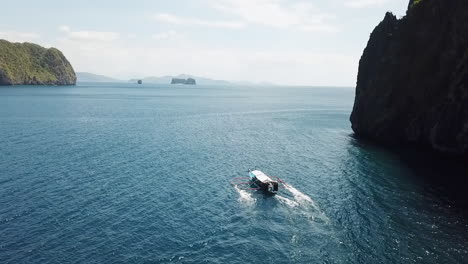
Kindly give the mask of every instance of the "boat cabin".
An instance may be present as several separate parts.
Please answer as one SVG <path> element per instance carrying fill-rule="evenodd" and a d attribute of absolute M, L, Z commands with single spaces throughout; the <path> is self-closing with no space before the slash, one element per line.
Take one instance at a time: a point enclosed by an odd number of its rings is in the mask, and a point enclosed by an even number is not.
<path fill-rule="evenodd" d="M 279 186 L 278 181 L 273 180 L 268 176 L 262 172 L 258 170 L 253 170 L 248 172 L 251 179 L 251 182 L 255 185 L 260 189 L 266 192 L 271 194 L 275 194 L 278 192 Z"/>

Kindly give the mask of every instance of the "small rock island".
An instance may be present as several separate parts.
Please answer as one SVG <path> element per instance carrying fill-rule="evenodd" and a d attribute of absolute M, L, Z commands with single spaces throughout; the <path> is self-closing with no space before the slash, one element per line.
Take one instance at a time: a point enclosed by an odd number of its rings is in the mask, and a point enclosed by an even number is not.
<path fill-rule="evenodd" d="M 387 13 L 384 19 L 373 31 L 360 61 L 354 108 L 351 117 L 352 128 L 357 136 L 386 144 L 411 144 L 416 146 L 427 147 L 446 154 L 468 156 L 468 22 L 468 0 L 411 0 L 405 17 L 398 19 L 391 13 Z"/>
<path fill-rule="evenodd" d="M 172 84 L 179 84 L 192 85 L 196 85 L 196 80 L 192 78 L 183 79 L 179 78 L 172 78 L 171 83 Z"/>
<path fill-rule="evenodd" d="M 0 85 L 75 85 L 77 78 L 74 70 L 70 63 L 59 49 L 51 48 L 47 49 L 32 43 L 14 43 L 4 40 L 0 40 Z"/>

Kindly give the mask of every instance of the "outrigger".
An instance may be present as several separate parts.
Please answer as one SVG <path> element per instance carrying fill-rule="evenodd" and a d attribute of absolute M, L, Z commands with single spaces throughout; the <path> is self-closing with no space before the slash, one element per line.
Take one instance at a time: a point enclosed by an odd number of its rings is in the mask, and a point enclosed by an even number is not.
<path fill-rule="evenodd" d="M 260 190 L 267 194 L 271 195 L 275 195 L 279 190 L 279 183 L 285 184 L 277 177 L 275 181 L 269 176 L 259 170 L 248 169 L 249 177 L 234 178 L 233 180 L 238 180 L 247 179 L 250 181 L 246 182 L 231 183 L 234 185 L 248 185 L 250 190 Z"/>

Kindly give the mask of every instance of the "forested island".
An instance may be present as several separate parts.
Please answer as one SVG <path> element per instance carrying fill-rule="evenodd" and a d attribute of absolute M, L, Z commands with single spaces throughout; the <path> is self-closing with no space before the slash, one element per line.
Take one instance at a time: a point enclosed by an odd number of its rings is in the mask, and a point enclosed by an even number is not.
<path fill-rule="evenodd" d="M 14 43 L 4 40 L 0 40 L 0 85 L 75 85 L 77 80 L 75 72 L 72 66 L 60 50 L 54 48 L 45 48 L 32 43 Z"/>

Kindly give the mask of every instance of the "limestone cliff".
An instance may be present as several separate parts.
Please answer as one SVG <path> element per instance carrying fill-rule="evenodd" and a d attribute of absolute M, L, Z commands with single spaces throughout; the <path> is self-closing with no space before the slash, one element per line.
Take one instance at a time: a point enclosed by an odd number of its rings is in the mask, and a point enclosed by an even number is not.
<path fill-rule="evenodd" d="M 60 51 L 54 48 L 47 49 L 35 44 L 29 43 L 12 43 L 5 40 L 0 40 L 0 85 L 72 85 L 76 84 L 76 75 L 70 63 Z"/>
<path fill-rule="evenodd" d="M 416 145 L 427 146 L 445 153 L 468 154 L 468 0 L 411 0 L 406 16 L 399 20 L 389 12 L 372 33 L 360 61 L 354 108 L 351 117 L 352 128 L 358 136 L 386 143 L 411 143 Z"/>

